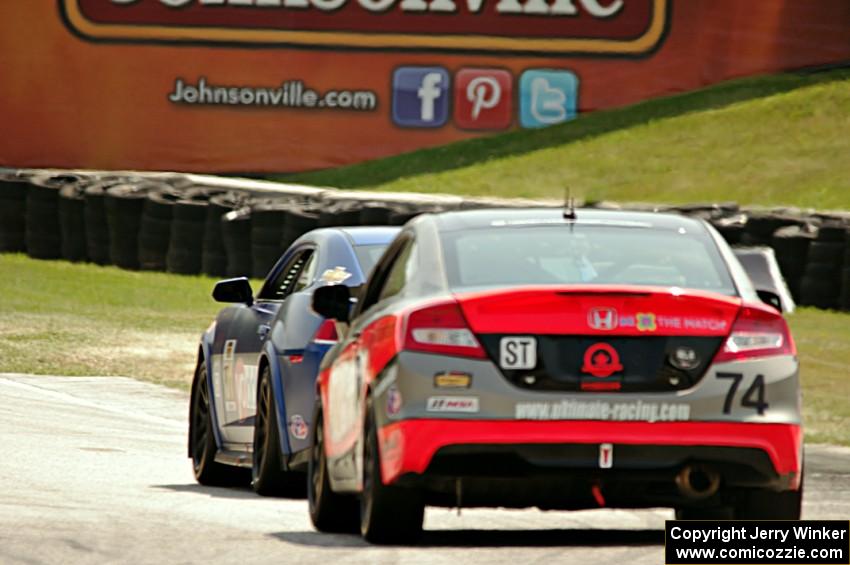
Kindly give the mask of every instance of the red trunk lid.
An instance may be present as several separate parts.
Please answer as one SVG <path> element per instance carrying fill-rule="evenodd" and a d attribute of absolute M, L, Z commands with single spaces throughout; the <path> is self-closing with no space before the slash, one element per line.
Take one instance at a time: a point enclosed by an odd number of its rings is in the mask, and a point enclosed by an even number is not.
<path fill-rule="evenodd" d="M 518 386 L 535 390 L 651 392 L 674 391 L 692 387 L 704 376 L 714 357 L 731 330 L 742 304 L 740 299 L 707 292 L 653 287 L 587 285 L 563 287 L 526 287 L 455 295 L 468 324 L 490 359 L 508 380 Z"/>
<path fill-rule="evenodd" d="M 582 335 L 642 336 L 646 335 L 667 336 L 727 336 L 742 304 L 742 299 L 703 291 L 652 287 L 616 285 L 584 285 L 564 287 L 528 287 L 456 294 L 457 299 L 472 331 L 477 334 Z"/>

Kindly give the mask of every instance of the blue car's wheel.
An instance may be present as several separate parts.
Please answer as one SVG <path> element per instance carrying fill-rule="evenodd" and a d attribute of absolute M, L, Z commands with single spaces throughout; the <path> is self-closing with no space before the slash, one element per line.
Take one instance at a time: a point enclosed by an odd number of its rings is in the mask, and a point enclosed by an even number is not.
<path fill-rule="evenodd" d="M 280 437 L 271 382 L 271 371 L 267 365 L 259 376 L 257 396 L 257 410 L 254 431 L 252 470 L 252 488 L 260 495 L 273 496 L 304 497 L 305 479 L 304 473 L 284 470 L 280 446 Z"/>
<path fill-rule="evenodd" d="M 195 478 L 201 485 L 216 486 L 230 486 L 247 483 L 247 473 L 242 469 L 221 464 L 215 461 L 215 455 L 217 450 L 210 407 L 210 398 L 205 363 L 201 362 L 197 367 L 190 410 L 190 447 Z"/>

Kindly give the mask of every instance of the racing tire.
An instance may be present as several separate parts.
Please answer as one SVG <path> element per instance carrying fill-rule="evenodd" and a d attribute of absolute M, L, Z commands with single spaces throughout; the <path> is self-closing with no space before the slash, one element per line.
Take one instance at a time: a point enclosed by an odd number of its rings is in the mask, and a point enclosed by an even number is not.
<path fill-rule="evenodd" d="M 136 270 L 140 269 L 139 256 L 139 235 L 145 201 L 149 192 L 159 189 L 160 185 L 148 183 L 122 184 L 112 186 L 106 190 L 104 201 L 109 232 L 110 254 L 110 260 L 112 264 L 125 269 Z"/>
<path fill-rule="evenodd" d="M 359 529 L 359 509 L 356 497 L 336 493 L 331 489 L 327 466 L 327 460 L 324 449 L 323 430 L 323 416 L 320 405 L 317 405 L 313 418 L 313 430 L 308 467 L 307 493 L 309 513 L 313 526 L 319 531 L 329 533 L 357 533 Z"/>
<path fill-rule="evenodd" d="M 256 493 L 263 496 L 281 496 L 299 498 L 304 497 L 305 478 L 303 473 L 283 470 L 282 459 L 274 395 L 272 390 L 270 368 L 266 366 L 260 376 L 257 389 L 257 410 L 254 431 L 251 486 Z"/>
<path fill-rule="evenodd" d="M 839 223 L 826 223 L 819 228 L 817 235 L 817 240 L 821 242 L 835 242 L 844 244 L 847 239 L 847 228 L 843 225 Z"/>
<path fill-rule="evenodd" d="M 424 505 L 421 495 L 418 491 L 391 485 L 385 485 L 382 480 L 377 431 L 371 400 L 367 398 L 366 411 L 366 420 L 364 424 L 364 444 L 362 480 L 363 488 L 360 499 L 360 529 L 362 537 L 367 541 L 374 544 L 406 544 L 415 543 L 422 534 L 424 514 Z"/>
<path fill-rule="evenodd" d="M 0 252 L 26 252 L 26 203 L 27 183 L 15 173 L 4 175 L 0 174 Z"/>
<path fill-rule="evenodd" d="M 25 215 L 25 240 L 27 252 L 30 257 L 38 259 L 61 259 L 61 231 L 60 226 L 58 197 L 60 188 L 66 183 L 71 184 L 70 180 L 75 177 L 54 176 L 47 174 L 31 178 L 27 189 Z"/>
<path fill-rule="evenodd" d="M 196 275 L 201 272 L 202 262 L 203 241 L 207 209 L 207 203 L 203 198 L 203 194 L 194 194 L 195 198 L 187 198 L 177 201 L 174 205 L 174 210 L 166 259 L 166 268 L 168 272 L 187 275 Z"/>
<path fill-rule="evenodd" d="M 247 483 L 247 474 L 244 469 L 224 465 L 215 461 L 217 446 L 213 430 L 212 414 L 210 408 L 210 399 L 205 362 L 201 362 L 196 371 L 196 378 L 193 388 L 190 412 L 190 447 L 194 476 L 199 484 L 207 486 L 235 486 Z"/>
<path fill-rule="evenodd" d="M 111 181 L 100 181 L 86 187 L 84 194 L 84 206 L 86 233 L 87 254 L 89 261 L 99 265 L 111 265 L 110 247 L 111 249 L 110 236 L 105 201 L 105 190 L 122 182 L 118 180 Z"/>
<path fill-rule="evenodd" d="M 72 184 L 61 187 L 59 194 L 58 208 L 61 237 L 61 255 L 66 260 L 76 262 L 87 260 L 86 239 L 84 188 L 83 184 Z"/>
<path fill-rule="evenodd" d="M 371 203 L 363 206 L 359 211 L 359 225 L 364 226 L 380 226 L 389 224 L 391 215 L 394 213 L 394 209 L 387 205 L 380 203 Z"/>
<path fill-rule="evenodd" d="M 845 250 L 845 245 L 843 242 L 821 241 L 813 241 L 808 250 L 807 260 L 811 263 L 839 264 L 843 261 L 843 257 Z"/>

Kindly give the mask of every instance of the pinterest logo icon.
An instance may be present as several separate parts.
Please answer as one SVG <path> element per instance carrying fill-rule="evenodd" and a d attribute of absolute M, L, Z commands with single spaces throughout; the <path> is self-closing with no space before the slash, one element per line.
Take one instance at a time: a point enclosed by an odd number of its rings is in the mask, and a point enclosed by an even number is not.
<path fill-rule="evenodd" d="M 511 74 L 507 71 L 499 69 L 484 69 L 468 68 L 458 71 L 455 80 L 455 122 L 458 127 L 471 130 L 488 130 L 507 129 L 511 124 L 513 91 Z"/>

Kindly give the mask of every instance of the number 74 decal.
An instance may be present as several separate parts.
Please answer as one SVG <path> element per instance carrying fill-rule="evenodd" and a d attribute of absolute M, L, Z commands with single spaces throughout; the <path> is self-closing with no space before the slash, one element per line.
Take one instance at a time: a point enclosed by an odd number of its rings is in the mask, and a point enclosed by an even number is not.
<path fill-rule="evenodd" d="M 740 403 L 742 407 L 755 408 L 759 415 L 763 415 L 769 405 L 766 401 L 765 392 L 764 375 L 758 374 L 743 395 Z M 718 379 L 728 379 L 732 381 L 724 401 L 723 412 L 725 415 L 731 413 L 734 400 L 738 389 L 745 375 L 738 373 L 730 373 L 720 372 L 716 374 Z"/>

